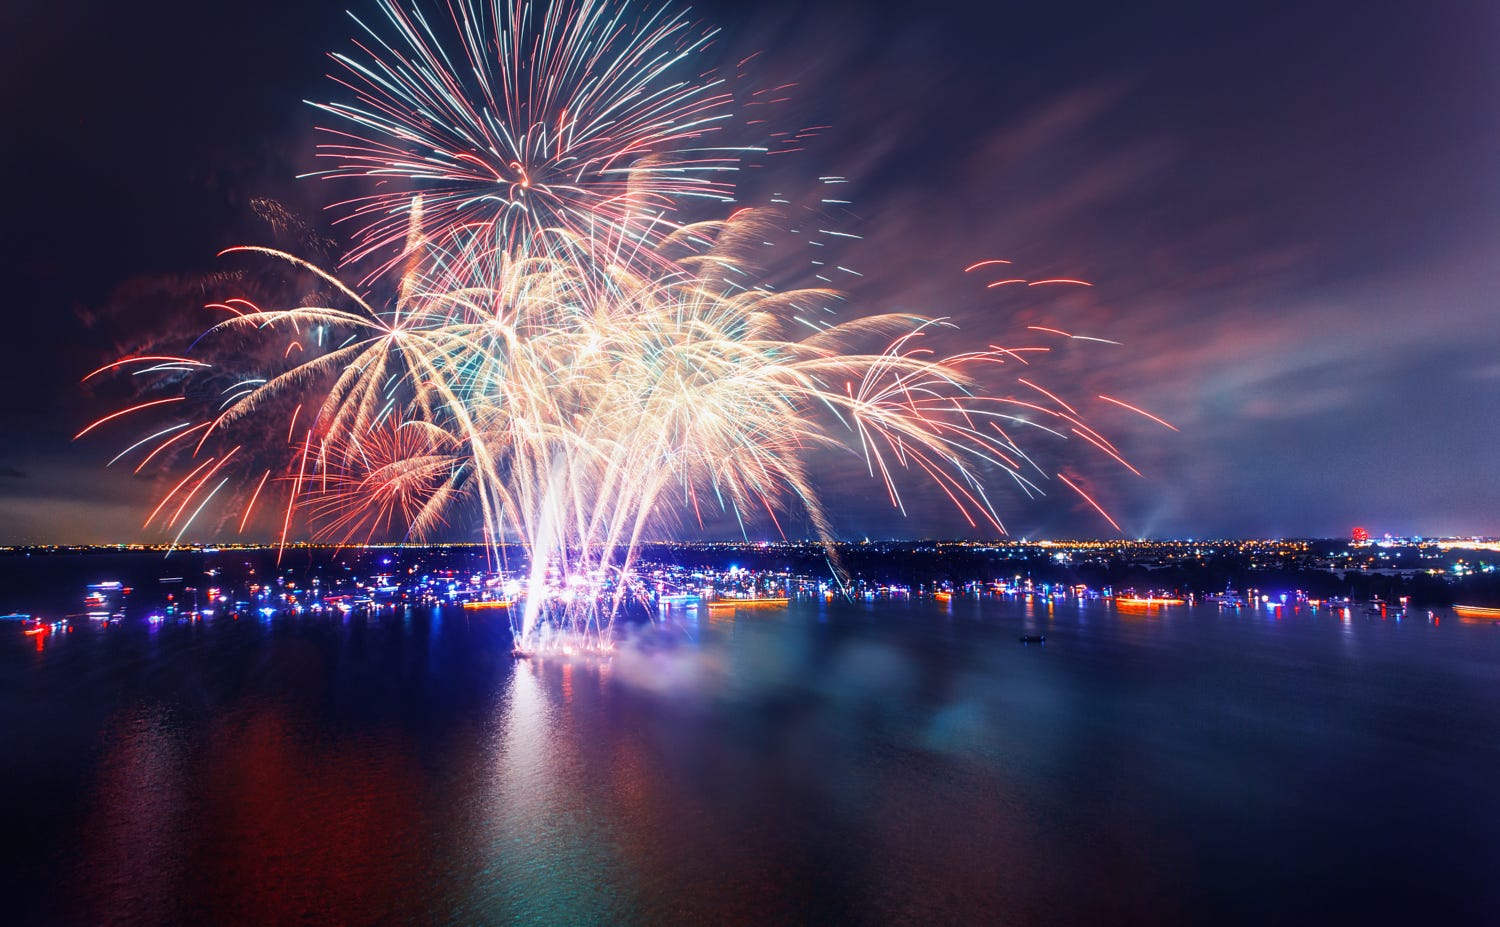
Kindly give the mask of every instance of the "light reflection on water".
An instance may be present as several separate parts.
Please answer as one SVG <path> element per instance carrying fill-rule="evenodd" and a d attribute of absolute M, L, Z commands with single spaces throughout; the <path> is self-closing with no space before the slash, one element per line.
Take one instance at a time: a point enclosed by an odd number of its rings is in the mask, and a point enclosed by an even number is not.
<path fill-rule="evenodd" d="M 493 772 L 482 813 L 481 847 L 487 862 L 468 906 L 476 917 L 490 920 L 496 912 L 516 923 L 605 923 L 612 906 L 611 887 L 623 884 L 610 822 L 592 820 L 598 812 L 596 793 L 608 790 L 611 769 L 591 769 L 583 752 L 591 745 L 583 733 L 589 708 L 574 705 L 574 674 L 598 677 L 597 667 L 520 660 L 511 673 L 488 766 Z"/>
<path fill-rule="evenodd" d="M 95 907 L 110 904 L 120 918 L 141 922 L 163 922 L 173 911 L 171 892 L 187 876 L 187 860 L 180 846 L 188 831 L 184 814 L 188 801 L 188 783 L 183 776 L 187 762 L 183 731 L 163 705 L 143 702 L 115 718 L 109 730 L 87 814 L 90 838 L 81 845 L 80 864 L 87 876 L 82 886 Z M 154 861 L 153 871 L 141 872 L 136 861 L 144 857 Z M 143 790 L 141 783 L 154 784 Z"/>
<path fill-rule="evenodd" d="M 609 660 L 512 660 L 505 625 L 448 612 L 87 629 L 37 655 L 22 641 L 0 641 L 4 743 L 19 746 L 0 780 L 0 810 L 31 838 L 4 860 L 21 923 L 121 921 L 158 924 L 406 921 L 427 923 L 1172 922 L 1273 919 L 1463 919 L 1499 901 L 1486 863 L 1500 853 L 1494 780 L 1500 772 L 1500 629 L 1486 625 L 1267 609 L 1166 608 L 1122 614 L 1103 605 L 954 597 L 950 603 L 801 604 L 784 611 L 699 614 L 631 639 Z M 1018 645 L 1019 633 L 1046 633 L 1045 646 Z"/>

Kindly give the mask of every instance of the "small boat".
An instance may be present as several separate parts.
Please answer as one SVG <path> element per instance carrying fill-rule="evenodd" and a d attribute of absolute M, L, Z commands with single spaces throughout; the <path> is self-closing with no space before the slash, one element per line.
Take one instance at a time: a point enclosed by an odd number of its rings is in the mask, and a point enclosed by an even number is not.
<path fill-rule="evenodd" d="M 717 610 L 745 607 L 775 607 L 788 605 L 789 597 L 748 597 L 742 598 L 728 597 L 708 602 L 708 609 Z"/>
<path fill-rule="evenodd" d="M 1021 635 L 1019 638 L 1019 642 L 1028 644 L 1033 643 L 1041 643 L 1045 642 L 1045 635 L 1037 634 L 1032 634 L 1028 635 Z"/>
<path fill-rule="evenodd" d="M 1500 619 L 1500 608 L 1469 605 L 1460 605 L 1454 604 L 1453 611 L 1461 618 L 1468 619 L 1491 620 Z"/>
<path fill-rule="evenodd" d="M 1118 607 L 1139 608 L 1155 608 L 1160 606 L 1181 605 L 1186 603 L 1186 599 L 1173 596 L 1158 597 L 1154 596 L 1141 597 L 1137 596 L 1116 596 L 1115 603 Z"/>
<path fill-rule="evenodd" d="M 1237 608 L 1245 606 L 1244 600 L 1233 588 L 1226 588 L 1225 592 L 1210 594 L 1204 597 L 1203 601 L 1225 607 Z"/>

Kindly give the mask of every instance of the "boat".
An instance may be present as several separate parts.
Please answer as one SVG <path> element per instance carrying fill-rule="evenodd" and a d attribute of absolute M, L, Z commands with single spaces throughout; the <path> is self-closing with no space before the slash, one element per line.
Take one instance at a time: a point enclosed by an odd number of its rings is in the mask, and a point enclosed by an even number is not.
<path fill-rule="evenodd" d="M 724 598 L 714 600 L 708 603 L 708 608 L 718 610 L 743 607 L 768 607 L 787 606 L 790 598 L 784 597 L 766 597 Z"/>
<path fill-rule="evenodd" d="M 63 622 L 50 623 L 40 618 L 26 617 L 22 624 L 24 635 L 35 638 L 48 635 L 51 631 L 64 629 L 67 623 Z"/>
<path fill-rule="evenodd" d="M 512 600 L 477 600 L 464 602 L 461 607 L 468 610 L 509 609 L 514 604 Z"/>
<path fill-rule="evenodd" d="M 1240 608 L 1246 604 L 1244 600 L 1233 588 L 1226 588 L 1224 592 L 1211 594 L 1204 597 L 1204 601 L 1226 607 Z"/>
<path fill-rule="evenodd" d="M 1474 620 L 1500 620 L 1500 608 L 1493 607 L 1455 604 L 1452 609 L 1460 618 Z"/>
<path fill-rule="evenodd" d="M 1028 644 L 1033 643 L 1043 643 L 1046 639 L 1045 635 L 1039 634 L 1028 634 L 1019 636 L 1019 642 Z"/>
<path fill-rule="evenodd" d="M 1149 596 L 1145 597 L 1133 596 L 1117 596 L 1114 601 L 1116 605 L 1131 608 L 1152 608 L 1161 606 L 1185 604 L 1186 600 L 1182 598 L 1172 597 L 1159 597 Z"/>

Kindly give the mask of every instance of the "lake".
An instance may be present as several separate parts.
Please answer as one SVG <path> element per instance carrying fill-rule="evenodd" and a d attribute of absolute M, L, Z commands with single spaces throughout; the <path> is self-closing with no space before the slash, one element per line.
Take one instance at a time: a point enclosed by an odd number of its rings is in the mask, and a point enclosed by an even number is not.
<path fill-rule="evenodd" d="M 358 614 L 77 625 L 42 642 L 0 627 L 0 818 L 7 822 L 0 866 L 8 923 L 254 924 L 348 922 L 583 924 L 952 923 L 1069 924 L 1487 922 L 1500 900 L 1500 626 L 1424 612 L 1402 616 L 1188 606 L 1125 613 L 1104 600 L 1079 603 L 955 595 L 951 601 L 803 602 L 772 610 L 671 609 L 661 628 L 634 628 L 609 659 L 514 659 L 507 619 L 445 607 Z M 58 587 L 74 600 L 105 562 L 57 557 L 3 566 L 9 609 Z M 115 573 L 146 561 L 120 554 Z M 189 573 L 209 555 L 185 556 Z"/>

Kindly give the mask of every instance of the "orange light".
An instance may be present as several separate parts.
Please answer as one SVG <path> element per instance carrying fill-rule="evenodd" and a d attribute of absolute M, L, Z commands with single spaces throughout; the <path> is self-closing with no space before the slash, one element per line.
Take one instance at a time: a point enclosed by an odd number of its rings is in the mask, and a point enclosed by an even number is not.
<path fill-rule="evenodd" d="M 1500 618 L 1500 608 L 1463 605 L 1454 605 L 1453 610 L 1460 618 L 1496 620 Z"/>
<path fill-rule="evenodd" d="M 743 607 L 764 607 L 785 606 L 790 602 L 787 597 L 769 598 L 720 599 L 709 603 L 707 608 L 714 609 L 725 609 Z"/>

